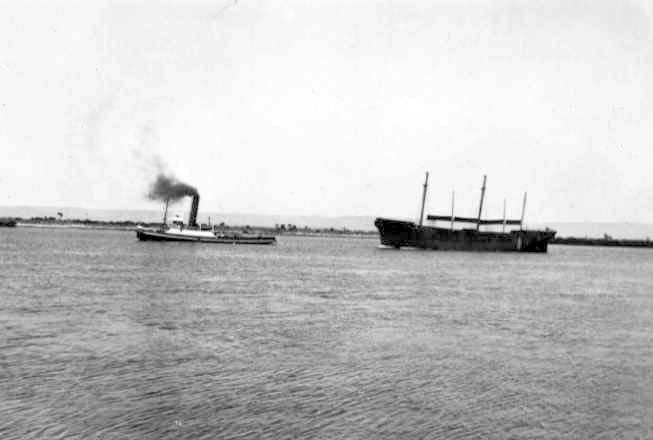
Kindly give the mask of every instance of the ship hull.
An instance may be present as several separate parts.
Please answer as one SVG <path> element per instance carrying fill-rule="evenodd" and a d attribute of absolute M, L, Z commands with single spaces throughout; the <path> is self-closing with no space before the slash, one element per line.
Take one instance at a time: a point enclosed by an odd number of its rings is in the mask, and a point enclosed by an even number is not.
<path fill-rule="evenodd" d="M 272 236 L 244 236 L 236 234 L 232 235 L 216 236 L 196 236 L 185 234 L 176 234 L 173 232 L 161 231 L 136 230 L 137 238 L 142 241 L 156 241 L 179 242 L 207 243 L 222 244 L 268 245 L 276 244 L 276 238 Z"/>
<path fill-rule="evenodd" d="M 420 226 L 412 222 L 381 218 L 377 218 L 374 223 L 380 234 L 381 244 L 395 248 L 408 247 L 436 250 L 485 251 L 526 252 L 547 252 L 549 241 L 554 238 L 556 232 L 551 230 L 518 230 L 504 233 L 480 231 L 473 229 L 461 229 L 457 230 L 428 226 Z"/>

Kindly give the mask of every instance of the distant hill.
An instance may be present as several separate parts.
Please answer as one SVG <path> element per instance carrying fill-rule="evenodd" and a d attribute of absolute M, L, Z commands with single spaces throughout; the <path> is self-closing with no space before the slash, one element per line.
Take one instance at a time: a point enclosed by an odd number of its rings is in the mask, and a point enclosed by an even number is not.
<path fill-rule="evenodd" d="M 332 227 L 338 229 L 347 228 L 351 230 L 374 230 L 374 217 L 360 216 L 339 216 L 335 217 L 321 216 L 274 215 L 259 214 L 203 212 L 200 216 L 201 222 L 206 222 L 209 216 L 213 224 L 223 222 L 229 225 L 236 225 L 265 226 L 272 227 L 276 224 L 293 224 L 300 228 L 306 226 L 314 228 L 328 228 Z M 118 210 L 88 209 L 69 207 L 39 207 L 17 206 L 0 206 L 0 217 L 20 217 L 27 218 L 32 217 L 57 216 L 57 212 L 61 212 L 66 219 L 87 219 L 109 221 L 123 221 L 130 220 L 140 222 L 156 222 L 161 220 L 163 213 L 159 210 Z M 560 237 L 602 237 L 605 233 L 615 238 L 622 238 L 645 239 L 649 237 L 653 239 L 653 224 L 643 223 L 615 222 L 550 222 L 546 223 L 527 223 L 529 228 L 542 228 L 547 227 L 557 230 Z M 170 219 L 179 213 L 185 220 L 187 213 L 182 210 L 171 208 Z"/>

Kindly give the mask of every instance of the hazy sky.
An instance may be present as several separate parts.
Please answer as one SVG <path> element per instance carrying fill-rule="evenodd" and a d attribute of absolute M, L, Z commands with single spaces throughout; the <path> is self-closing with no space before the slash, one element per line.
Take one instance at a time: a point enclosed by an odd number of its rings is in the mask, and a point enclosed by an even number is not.
<path fill-rule="evenodd" d="M 432 171 L 427 213 L 448 213 L 452 189 L 456 191 L 457 214 L 474 216 L 483 173 L 488 175 L 487 216 L 500 216 L 505 196 L 510 213 L 518 218 L 523 190 L 530 194 L 526 217 L 533 221 L 617 221 L 631 219 L 653 222 L 653 8 L 648 1 L 507 1 L 495 0 L 447 1 L 157 1 L 3 2 L 0 24 L 0 205 L 78 206 L 96 208 L 160 208 L 144 196 L 159 162 L 201 191 L 201 209 L 213 211 L 334 215 L 417 215 L 424 170 Z"/>

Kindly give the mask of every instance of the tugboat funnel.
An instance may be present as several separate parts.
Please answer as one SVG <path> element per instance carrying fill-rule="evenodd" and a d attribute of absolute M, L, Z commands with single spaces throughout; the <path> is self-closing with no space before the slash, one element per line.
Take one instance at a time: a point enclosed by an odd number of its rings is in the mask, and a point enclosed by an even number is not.
<path fill-rule="evenodd" d="M 193 196 L 192 201 L 191 207 L 189 215 L 188 226 L 191 227 L 197 227 L 197 215 L 199 204 L 199 195 L 197 194 Z"/>

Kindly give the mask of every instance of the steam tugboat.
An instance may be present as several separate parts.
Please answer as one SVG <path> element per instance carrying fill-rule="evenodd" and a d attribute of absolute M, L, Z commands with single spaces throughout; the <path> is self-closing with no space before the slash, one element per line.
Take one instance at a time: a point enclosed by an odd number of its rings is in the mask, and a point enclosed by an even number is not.
<path fill-rule="evenodd" d="M 459 217 L 455 216 L 453 211 L 454 202 L 452 197 L 452 211 L 450 216 L 436 215 L 428 215 L 427 219 L 431 221 L 447 221 L 451 227 L 423 226 L 424 210 L 428 184 L 428 172 L 426 177 L 423 189 L 421 211 L 418 225 L 409 221 L 381 218 L 377 218 L 374 223 L 379 231 L 381 244 L 395 248 L 408 247 L 436 250 L 497 251 L 536 252 L 547 253 L 548 242 L 555 237 L 556 231 L 550 229 L 540 230 L 523 230 L 523 224 L 526 202 L 526 193 L 524 196 L 521 219 L 517 220 L 506 219 L 504 202 L 504 212 L 503 219 L 489 220 L 481 218 L 484 197 L 486 186 L 486 175 L 483 180 L 479 210 L 477 218 Z M 483 231 L 479 228 L 486 225 L 503 225 L 503 232 Z M 475 228 L 454 229 L 455 222 L 475 224 Z M 518 229 L 506 232 L 506 225 L 519 226 Z"/>
<path fill-rule="evenodd" d="M 142 241 L 162 241 L 185 242 L 216 243 L 221 244 L 246 244 L 267 245 L 276 243 L 276 238 L 273 236 L 267 236 L 259 234 L 245 232 L 241 233 L 233 232 L 226 233 L 218 231 L 216 228 L 205 228 L 197 224 L 197 215 L 199 204 L 199 194 L 193 196 L 189 218 L 188 225 L 185 227 L 182 221 L 173 221 L 173 227 L 168 227 L 167 222 L 168 200 L 166 202 L 162 227 L 156 230 L 143 228 L 139 226 L 136 230 L 137 238 Z"/>

